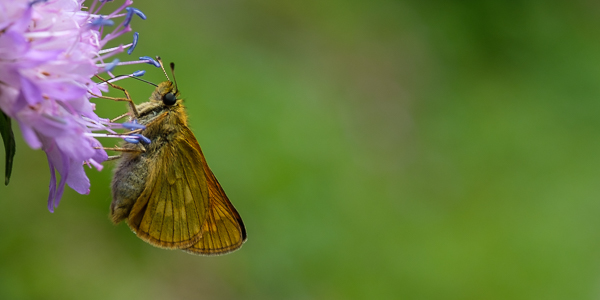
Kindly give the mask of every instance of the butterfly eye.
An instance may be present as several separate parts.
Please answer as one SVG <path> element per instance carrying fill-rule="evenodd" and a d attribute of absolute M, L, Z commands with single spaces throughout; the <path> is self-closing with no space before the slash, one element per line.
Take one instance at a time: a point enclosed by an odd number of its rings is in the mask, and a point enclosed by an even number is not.
<path fill-rule="evenodd" d="M 177 99 L 173 93 L 169 92 L 170 93 L 165 94 L 162 99 L 164 104 L 170 106 L 175 104 Z"/>

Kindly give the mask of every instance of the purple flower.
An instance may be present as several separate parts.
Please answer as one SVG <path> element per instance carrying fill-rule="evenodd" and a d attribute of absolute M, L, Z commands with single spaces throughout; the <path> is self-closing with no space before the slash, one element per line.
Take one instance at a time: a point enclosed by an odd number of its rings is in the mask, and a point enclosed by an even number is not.
<path fill-rule="evenodd" d="M 47 154 L 51 175 L 48 209 L 52 212 L 59 203 L 66 184 L 80 194 L 89 194 L 90 183 L 83 169 L 84 163 L 102 170 L 101 162 L 107 160 L 107 155 L 95 137 L 101 136 L 122 137 L 111 130 L 119 126 L 97 116 L 94 112 L 95 105 L 88 100 L 93 94 L 98 95 L 107 90 L 107 84 L 92 82 L 92 76 L 105 71 L 116 81 L 110 70 L 117 65 L 137 63 L 147 63 L 147 60 L 106 63 L 106 59 L 129 48 L 130 54 L 139 38 L 136 32 L 133 44 L 103 49 L 109 41 L 131 30 L 129 24 L 134 14 L 146 18 L 139 10 L 128 7 L 134 2 L 127 0 L 111 14 L 99 16 L 98 11 L 110 1 L 92 1 L 88 11 L 82 11 L 83 1 L 71 0 L 55 0 L 43 1 L 13 0 L 0 2 L 0 109 L 18 123 L 25 141 L 34 149 L 42 148 Z M 103 34 L 116 17 L 122 20 L 109 34 Z M 112 134 L 98 134 L 91 131 L 105 130 Z M 61 175 L 57 185 L 56 171 Z"/>

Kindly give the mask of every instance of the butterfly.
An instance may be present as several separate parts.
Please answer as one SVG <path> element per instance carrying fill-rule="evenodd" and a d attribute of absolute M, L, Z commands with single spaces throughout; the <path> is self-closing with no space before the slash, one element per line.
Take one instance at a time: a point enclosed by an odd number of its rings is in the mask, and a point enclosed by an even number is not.
<path fill-rule="evenodd" d="M 134 105 L 125 90 L 125 94 L 130 104 L 130 120 L 146 127 L 139 132 L 139 139 L 133 143 L 125 143 L 117 150 L 122 152 L 115 167 L 112 183 L 112 201 L 110 207 L 110 217 L 115 224 L 124 221 L 143 240 L 156 247 L 171 249 L 179 249 L 190 253 L 202 255 L 216 255 L 228 253 L 239 249 L 246 240 L 246 231 L 241 217 L 229 200 L 223 189 L 206 162 L 204 155 L 193 133 L 188 126 L 188 118 L 176 83 L 169 80 L 167 75 L 167 80 L 157 85 L 148 102 Z M 174 63 L 170 65 L 174 77 Z"/>

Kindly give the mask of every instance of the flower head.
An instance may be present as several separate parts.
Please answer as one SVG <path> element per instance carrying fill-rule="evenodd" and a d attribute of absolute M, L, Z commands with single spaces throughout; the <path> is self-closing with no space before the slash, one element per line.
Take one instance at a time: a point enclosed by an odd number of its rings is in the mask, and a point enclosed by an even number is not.
<path fill-rule="evenodd" d="M 94 75 L 106 71 L 113 78 L 111 71 L 116 65 L 148 62 L 144 60 L 121 63 L 117 60 L 106 64 L 106 59 L 129 48 L 130 55 L 138 40 L 138 33 L 134 34 L 134 43 L 103 50 L 109 41 L 131 31 L 130 22 L 135 14 L 144 19 L 146 15 L 131 7 L 132 1 L 126 0 L 113 12 L 107 15 L 97 14 L 108 1 L 93 0 L 88 11 L 82 11 L 83 1 L 71 0 L 58 0 L 40 1 L 14 0 L 0 2 L 0 110 L 18 123 L 25 141 L 34 149 L 42 149 L 46 152 L 51 173 L 50 191 L 48 206 L 51 213 L 60 201 L 65 185 L 82 194 L 89 193 L 90 183 L 83 169 L 84 163 L 102 169 L 101 163 L 107 159 L 107 155 L 96 138 L 98 134 L 91 132 L 100 129 L 115 133 L 110 129 L 120 125 L 111 124 L 108 120 L 99 118 L 94 111 L 94 105 L 88 98 L 107 90 L 107 83 L 96 83 L 91 79 Z M 115 24 L 114 19 L 123 20 L 110 33 L 104 34 L 105 29 Z M 61 176 L 57 185 L 56 170 Z"/>

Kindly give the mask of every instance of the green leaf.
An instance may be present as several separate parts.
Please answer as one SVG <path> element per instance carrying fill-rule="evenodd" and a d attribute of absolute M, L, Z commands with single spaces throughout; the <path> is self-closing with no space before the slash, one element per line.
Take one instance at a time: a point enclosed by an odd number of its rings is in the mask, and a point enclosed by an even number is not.
<path fill-rule="evenodd" d="M 8 185 L 12 171 L 13 159 L 16 152 L 16 146 L 14 136 L 12 129 L 11 120 L 4 112 L 0 111 L 0 133 L 4 142 L 5 152 L 6 156 L 5 175 L 5 185 Z"/>

